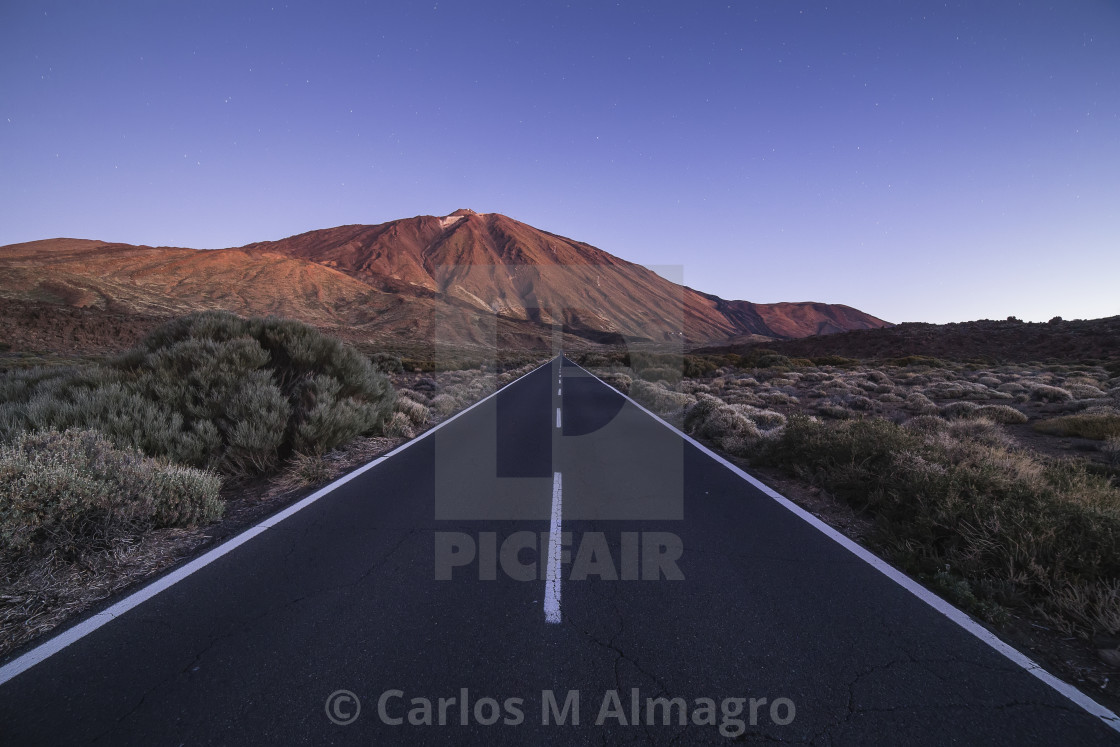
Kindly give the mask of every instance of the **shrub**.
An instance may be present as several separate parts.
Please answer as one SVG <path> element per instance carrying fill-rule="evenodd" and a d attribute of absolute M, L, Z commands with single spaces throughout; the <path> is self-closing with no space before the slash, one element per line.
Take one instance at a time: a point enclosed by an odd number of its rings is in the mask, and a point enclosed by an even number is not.
<path fill-rule="evenodd" d="M 714 397 L 701 395 L 697 402 L 686 409 L 684 417 L 684 429 L 688 432 L 712 441 L 720 448 L 731 453 L 741 455 L 762 436 L 757 423 L 746 415 L 748 411 L 738 406 L 724 404 Z M 781 417 L 778 413 L 770 413 L 774 416 Z"/>
<path fill-rule="evenodd" d="M 1104 397 L 1106 393 L 1097 387 L 1089 384 L 1071 384 L 1067 383 L 1063 388 L 1071 394 L 1075 399 L 1092 399 Z"/>
<path fill-rule="evenodd" d="M 964 420 L 927 434 L 919 427 L 900 427 L 882 418 L 828 423 L 796 416 L 773 438 L 759 442 L 758 459 L 810 479 L 877 518 L 872 542 L 885 550 L 905 569 L 927 578 L 949 566 L 956 577 L 966 579 L 977 598 L 988 603 L 1039 609 L 1062 627 L 1085 636 L 1100 634 L 1115 635 L 1120 627 L 1120 596 L 1114 593 L 1120 584 L 1120 491 L 1105 478 L 1089 474 L 1082 463 L 1038 458 L 1000 443 L 1002 431 L 989 421 Z"/>
<path fill-rule="evenodd" d="M 826 417 L 840 420 L 853 418 L 855 413 L 836 400 L 818 405 L 817 412 L 821 415 Z"/>
<path fill-rule="evenodd" d="M 340 470 L 330 461 L 321 454 L 300 454 L 296 453 L 290 458 L 280 482 L 282 486 L 292 489 L 324 484 L 335 478 Z"/>
<path fill-rule="evenodd" d="M 159 462 L 131 449 L 119 449 L 97 431 L 72 429 L 65 431 L 24 432 L 0 447 L 0 554 L 8 557 L 57 552 L 69 555 L 110 547 L 117 538 L 159 527 L 189 526 L 218 519 L 224 507 L 219 497 L 221 479 L 209 472 Z"/>
<path fill-rule="evenodd" d="M 658 385 L 641 380 L 636 380 L 631 388 L 630 396 L 639 403 L 660 414 L 667 414 L 677 412 L 693 404 L 695 398 L 691 395 L 675 392 Z"/>
<path fill-rule="evenodd" d="M 978 408 L 973 414 L 975 416 L 989 419 L 997 423 L 1004 424 L 1020 424 L 1028 422 L 1028 417 L 1020 411 L 1007 405 L 985 405 Z"/>
<path fill-rule="evenodd" d="M 914 392 L 907 396 L 906 401 L 906 409 L 912 412 L 920 414 L 932 414 L 936 413 L 940 410 L 935 403 L 922 393 Z"/>
<path fill-rule="evenodd" d="M 715 372 L 718 367 L 715 362 L 706 357 L 692 356 L 684 356 L 683 365 L 683 376 L 690 378 L 697 378 L 707 376 Z"/>
<path fill-rule="evenodd" d="M 422 426 L 427 423 L 429 416 L 429 408 L 423 404 L 405 396 L 398 396 L 396 400 L 395 407 L 396 411 L 407 416 L 412 425 L 417 426 Z"/>
<path fill-rule="evenodd" d="M 392 409 L 394 394 L 387 378 L 356 350 L 301 323 L 277 319 L 246 319 L 222 312 L 204 312 L 173 320 L 153 331 L 136 347 L 105 365 L 94 365 L 6 378 L 0 390 L 8 400 L 0 413 L 0 428 L 6 436 L 24 430 L 77 427 L 98 429 L 119 445 L 199 467 L 217 467 L 229 474 L 265 472 L 294 450 L 320 454 L 360 434 L 379 431 Z"/>
<path fill-rule="evenodd" d="M 441 393 L 435 396 L 431 402 L 431 407 L 441 416 L 446 417 L 461 409 L 460 405 L 456 399 L 446 394 Z"/>
<path fill-rule="evenodd" d="M 949 419 L 969 417 L 975 413 L 980 407 L 974 403 L 965 401 L 959 401 L 943 406 L 938 410 L 942 418 Z"/>
<path fill-rule="evenodd" d="M 792 404 L 798 404 L 798 399 L 780 391 L 774 391 L 772 392 L 763 392 L 760 396 L 763 402 L 771 405 Z"/>
<path fill-rule="evenodd" d="M 674 383 L 680 381 L 681 377 L 681 371 L 677 369 L 664 367 L 651 367 L 640 370 L 638 374 L 642 379 L 652 382 L 663 381 Z"/>
<path fill-rule="evenodd" d="M 791 359 L 783 355 L 773 353 L 760 356 L 753 361 L 754 367 L 761 368 L 790 368 L 793 364 Z"/>
<path fill-rule="evenodd" d="M 810 359 L 813 365 L 818 366 L 825 366 L 848 367 L 859 365 L 858 360 L 836 355 L 827 355 L 823 356 L 815 356 Z"/>
<path fill-rule="evenodd" d="M 1120 436 L 1120 415 L 1109 413 L 1082 413 L 1062 416 L 1040 421 L 1034 424 L 1034 430 L 1048 434 L 1069 437 L 1077 437 L 1100 440 Z"/>
<path fill-rule="evenodd" d="M 893 359 L 888 361 L 890 364 L 902 367 L 913 366 L 924 366 L 938 368 L 947 368 L 949 364 L 944 361 L 933 357 L 918 355 L 910 355 L 904 357 Z"/>
<path fill-rule="evenodd" d="M 851 409 L 857 411 L 870 411 L 876 408 L 875 402 L 867 397 L 857 395 L 848 399 L 846 404 Z"/>
<path fill-rule="evenodd" d="M 401 358 L 392 354 L 376 352 L 370 356 L 371 363 L 379 370 L 385 373 L 403 373 L 404 367 Z"/>
<path fill-rule="evenodd" d="M 607 373 L 600 377 L 604 382 L 617 389 L 624 394 L 629 394 L 633 381 L 631 377 L 621 373 Z"/>
<path fill-rule="evenodd" d="M 412 422 L 406 414 L 401 412 L 395 412 L 391 417 L 385 428 L 385 435 L 393 437 L 398 437 L 411 438 L 415 435 Z"/>
<path fill-rule="evenodd" d="M 941 433 L 947 431 L 949 423 L 941 417 L 934 415 L 919 415 L 908 420 L 903 423 L 903 427 L 920 433 L 929 435 Z"/>
<path fill-rule="evenodd" d="M 1051 402 L 1066 402 L 1071 400 L 1075 397 L 1068 391 L 1058 387 L 1047 385 L 1035 385 L 1031 391 L 1031 398 L 1037 400 Z"/>

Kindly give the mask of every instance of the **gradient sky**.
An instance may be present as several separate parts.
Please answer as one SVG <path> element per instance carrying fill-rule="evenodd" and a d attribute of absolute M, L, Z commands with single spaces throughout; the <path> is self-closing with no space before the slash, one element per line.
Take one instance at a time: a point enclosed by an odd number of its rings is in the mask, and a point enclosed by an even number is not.
<path fill-rule="evenodd" d="M 762 302 L 813 300 L 849 304 L 888 320 L 944 322 L 983 318 L 1092 318 L 1120 314 L 1120 2 L 1107 2 L 649 2 L 160 2 L 3 2 L 0 6 L 0 244 L 61 236 L 217 249 L 313 229 L 470 209 L 501 213 L 640 263 L 682 265 L 686 284 L 724 297 Z"/>

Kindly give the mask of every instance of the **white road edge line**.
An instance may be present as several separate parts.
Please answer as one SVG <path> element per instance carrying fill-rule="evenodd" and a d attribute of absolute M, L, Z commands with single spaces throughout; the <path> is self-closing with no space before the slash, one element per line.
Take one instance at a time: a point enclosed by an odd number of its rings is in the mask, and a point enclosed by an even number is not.
<path fill-rule="evenodd" d="M 562 477 L 560 472 L 555 472 L 553 488 L 546 579 L 545 596 L 543 605 L 546 623 L 556 624 L 561 622 L 561 553 L 562 495 Z"/>
<path fill-rule="evenodd" d="M 57 634 L 0 668 L 0 686 L 15 677 L 175 584 L 303 509 L 384 461 L 426 438 L 448 424 L 497 395 L 501 391 L 555 361 L 555 356 L 531 371 L 503 386 L 484 398 L 387 453 L 343 476 L 321 489 L 237 535 L 193 560 L 122 599 L 108 608 Z"/>
<path fill-rule="evenodd" d="M 1116 731 L 1120 733 L 1120 716 L 1091 698 L 1080 690 L 1051 674 L 1030 658 L 978 623 L 968 615 L 807 511 L 775 491 L 724 458 L 583 368 L 575 364 L 591 376 L 709 456 L 867 563 L 934 609 L 1026 671 Z"/>

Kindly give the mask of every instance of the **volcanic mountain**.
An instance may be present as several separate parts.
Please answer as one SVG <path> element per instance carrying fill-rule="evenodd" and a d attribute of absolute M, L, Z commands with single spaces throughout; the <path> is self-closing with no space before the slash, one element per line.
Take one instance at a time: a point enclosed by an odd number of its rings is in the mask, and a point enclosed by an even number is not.
<path fill-rule="evenodd" d="M 884 321 L 847 306 L 816 303 L 756 304 L 744 301 L 727 301 L 674 283 L 653 272 L 589 245 L 537 229 L 500 214 L 460 210 L 445 217 L 421 216 L 375 225 L 347 225 L 229 249 L 209 250 L 139 246 L 73 239 L 54 239 L 0 247 L 0 298 L 15 302 L 59 305 L 158 318 L 214 307 L 244 314 L 274 314 L 301 319 L 353 339 L 410 341 L 447 337 L 449 341 L 485 343 L 495 338 L 520 346 L 546 343 L 556 325 L 569 337 L 587 342 L 676 341 L 690 344 L 738 341 L 762 338 L 783 339 L 886 326 Z"/>

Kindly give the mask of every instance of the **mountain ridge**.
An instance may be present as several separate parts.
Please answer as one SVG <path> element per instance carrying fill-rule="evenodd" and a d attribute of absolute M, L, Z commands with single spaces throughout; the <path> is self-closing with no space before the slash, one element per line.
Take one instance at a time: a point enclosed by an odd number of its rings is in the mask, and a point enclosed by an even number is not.
<path fill-rule="evenodd" d="M 276 314 L 373 338 L 412 338 L 444 334 L 482 345 L 491 336 L 484 328 L 498 324 L 512 334 L 547 340 L 554 325 L 575 338 L 591 343 L 632 341 L 679 342 L 687 345 L 734 341 L 745 336 L 784 339 L 889 325 L 884 321 L 846 305 L 811 302 L 765 304 L 723 299 L 667 280 L 651 270 L 584 243 L 527 225 L 501 214 L 460 209 L 446 216 L 421 215 L 377 224 L 351 224 L 305 232 L 282 239 L 211 250 L 135 245 L 83 239 L 48 239 L 0 247 L 0 298 L 162 316 L 216 307 L 245 315 Z"/>

